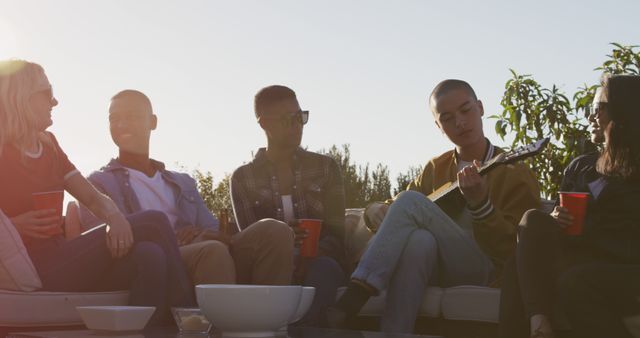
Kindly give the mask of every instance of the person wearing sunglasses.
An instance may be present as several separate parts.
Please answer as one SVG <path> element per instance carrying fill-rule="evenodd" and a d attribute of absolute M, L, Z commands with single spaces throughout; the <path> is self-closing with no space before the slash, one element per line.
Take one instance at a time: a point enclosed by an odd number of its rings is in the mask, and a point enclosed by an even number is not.
<path fill-rule="evenodd" d="M 301 109 L 294 91 L 285 86 L 273 85 L 262 89 L 256 94 L 254 104 L 256 119 L 267 138 L 267 146 L 259 149 L 251 162 L 236 169 L 231 178 L 231 195 L 236 221 L 242 232 L 246 231 L 258 222 L 273 220 L 292 227 L 292 238 L 295 234 L 294 246 L 299 247 L 308 234 L 299 225 L 298 219 L 322 219 L 322 228 L 319 241 L 319 252 L 316 258 L 302 258 L 295 254 L 295 271 L 292 282 L 315 287 L 317 292 L 309 311 L 299 324 L 309 326 L 326 326 L 325 310 L 335 300 L 337 288 L 345 282 L 345 276 L 340 263 L 344 261 L 343 237 L 345 213 L 345 201 L 342 177 L 338 165 L 331 157 L 305 150 L 300 147 L 304 125 L 308 122 L 309 112 Z"/>
<path fill-rule="evenodd" d="M 112 198 L 123 213 L 127 214 L 147 210 L 158 210 L 167 215 L 178 243 L 180 253 L 193 284 L 255 284 L 280 285 L 289 283 L 293 267 L 290 260 L 293 251 L 276 244 L 280 242 L 292 242 L 288 227 L 270 222 L 263 222 L 242 233 L 235 234 L 231 237 L 219 229 L 219 222 L 207 208 L 197 189 L 195 180 L 187 174 L 166 169 L 163 163 L 150 158 L 150 135 L 158 127 L 158 116 L 154 113 L 150 99 L 142 92 L 130 89 L 121 91 L 112 97 L 109 109 L 109 127 L 112 138 L 118 149 L 118 156 L 88 178 L 99 190 Z M 96 224 L 95 218 L 84 206 L 80 211 L 81 224 L 86 228 Z"/>
<path fill-rule="evenodd" d="M 640 316 L 640 216 L 637 211 L 637 204 L 640 199 L 640 142 L 635 131 L 640 122 L 640 76 L 603 76 L 602 85 L 596 92 L 589 118 L 592 142 L 603 146 L 601 151 L 576 157 L 566 168 L 560 190 L 590 193 L 582 233 L 578 235 L 565 235 L 562 230 L 574 220 L 567 209 L 557 206 L 550 215 L 538 210 L 529 210 L 521 219 L 519 240 L 515 256 L 506 264 L 500 306 L 500 337 L 516 338 L 521 337 L 549 338 L 559 334 L 575 337 L 632 337 L 623 323 L 623 317 Z"/>
<path fill-rule="evenodd" d="M 173 306 L 195 306 L 194 292 L 179 253 L 175 237 L 166 216 L 158 211 L 144 211 L 123 215 L 112 199 L 101 193 L 78 171 L 60 146 L 54 134 L 47 130 L 53 124 L 52 109 L 59 104 L 52 91 L 52 86 L 42 67 L 36 63 L 20 60 L 2 60 L 0 64 L 0 215 L 4 213 L 20 235 L 41 281 L 41 291 L 62 292 L 91 292 L 129 289 L 129 305 L 157 307 L 150 321 L 153 325 L 164 325 L 171 319 L 169 309 Z M 62 190 L 68 192 L 82 203 L 106 225 L 70 240 L 63 237 L 60 216 L 53 209 L 35 210 L 31 194 Z M 56 312 L 55 308 L 34 310 Z M 3 310 L 11 311 L 9 306 L 2 304 Z"/>

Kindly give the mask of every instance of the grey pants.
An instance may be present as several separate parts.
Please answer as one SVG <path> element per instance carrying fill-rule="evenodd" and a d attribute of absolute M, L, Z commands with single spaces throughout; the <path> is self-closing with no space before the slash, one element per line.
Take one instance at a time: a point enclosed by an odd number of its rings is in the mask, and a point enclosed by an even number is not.
<path fill-rule="evenodd" d="M 491 260 L 482 252 L 473 238 L 452 220 L 436 205 L 420 192 L 407 191 L 400 194 L 390 208 L 379 229 L 362 258 L 352 277 L 366 282 L 378 290 L 387 290 L 387 302 L 381 329 L 385 332 L 408 333 L 413 331 L 414 324 L 427 285 L 453 286 L 458 285 L 474 285 L 485 286 L 491 281 L 493 270 Z"/>

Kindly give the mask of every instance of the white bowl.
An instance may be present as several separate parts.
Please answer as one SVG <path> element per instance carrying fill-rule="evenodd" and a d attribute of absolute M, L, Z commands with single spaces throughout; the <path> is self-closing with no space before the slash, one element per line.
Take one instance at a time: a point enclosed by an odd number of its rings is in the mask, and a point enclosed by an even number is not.
<path fill-rule="evenodd" d="M 310 307 L 314 299 L 315 293 L 315 287 L 302 287 L 302 292 L 299 304 L 295 313 L 289 323 L 293 323 L 298 321 L 306 314 Z"/>
<path fill-rule="evenodd" d="M 293 316 L 289 321 L 289 323 L 294 323 L 300 320 L 308 311 L 313 301 L 315 294 L 315 287 L 307 287 L 303 286 L 301 297 L 296 311 Z M 288 328 L 287 324 L 278 330 L 277 333 L 278 336 L 287 336 Z"/>
<path fill-rule="evenodd" d="M 145 326 L 154 312 L 156 307 L 126 306 L 80 306 L 76 308 L 85 324 L 88 328 L 93 330 L 114 331 L 133 331 L 142 330 Z"/>
<path fill-rule="evenodd" d="M 302 286 L 273 286 L 251 285 L 196 285 L 196 295 L 199 306 L 206 318 L 226 337 L 272 337 L 279 328 L 289 323 L 289 320 L 293 319 L 300 302 L 302 291 Z"/>

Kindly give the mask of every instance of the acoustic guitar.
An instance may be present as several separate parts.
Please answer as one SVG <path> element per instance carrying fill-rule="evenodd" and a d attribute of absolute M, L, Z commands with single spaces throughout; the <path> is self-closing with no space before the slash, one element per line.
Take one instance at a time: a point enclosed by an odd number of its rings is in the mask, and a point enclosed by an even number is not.
<path fill-rule="evenodd" d="M 478 170 L 480 175 L 485 175 L 492 170 L 500 165 L 509 164 L 537 155 L 546 147 L 550 140 L 549 138 L 544 138 L 528 145 L 519 147 L 510 151 L 504 152 L 497 155 L 483 164 Z M 454 182 L 450 182 L 440 187 L 435 191 L 427 196 L 432 201 L 438 205 L 442 210 L 450 216 L 456 215 L 463 209 L 466 203 L 459 188 L 458 180 Z"/>

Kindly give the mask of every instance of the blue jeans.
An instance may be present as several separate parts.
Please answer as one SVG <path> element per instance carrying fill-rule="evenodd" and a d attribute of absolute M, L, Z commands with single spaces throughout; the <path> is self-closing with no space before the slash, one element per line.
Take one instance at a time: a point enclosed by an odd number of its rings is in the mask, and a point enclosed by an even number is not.
<path fill-rule="evenodd" d="M 304 279 L 303 286 L 312 286 L 316 289 L 313 301 L 307 313 L 296 325 L 302 326 L 321 327 L 327 327 L 326 312 L 327 308 L 335 303 L 337 288 L 346 284 L 346 277 L 340 265 L 333 258 L 326 256 L 321 256 L 313 259 L 308 262 L 307 269 Z"/>
<path fill-rule="evenodd" d="M 155 306 L 156 310 L 152 318 L 152 324 L 169 319 L 169 306 L 195 306 L 193 289 L 180 255 L 174 232 L 165 214 L 157 211 L 144 211 L 126 217 L 131 224 L 135 242 L 129 254 L 119 259 L 113 259 L 106 245 L 106 233 L 103 227 L 70 241 L 59 238 L 42 241 L 29 248 L 29 253 L 43 284 L 43 290 L 69 292 L 88 292 L 122 290 L 130 290 L 129 304 L 134 305 Z"/>
<path fill-rule="evenodd" d="M 386 308 L 383 316 L 381 329 L 386 332 L 411 333 L 413 328 L 427 285 L 438 285 L 446 287 L 458 285 L 476 285 L 485 286 L 491 281 L 493 270 L 493 263 L 481 250 L 473 238 L 452 220 L 435 204 L 422 194 L 413 191 L 402 192 L 389 209 L 380 227 L 353 274 L 351 278 L 362 280 L 379 290 L 388 290 Z M 436 270 L 438 275 L 437 281 L 435 277 Z"/>

